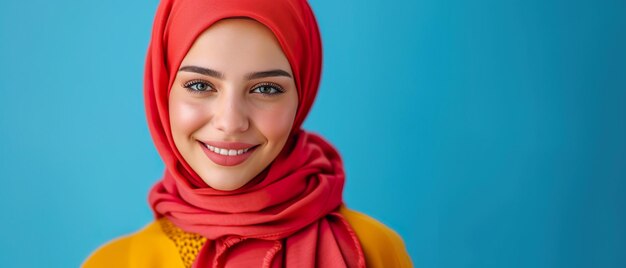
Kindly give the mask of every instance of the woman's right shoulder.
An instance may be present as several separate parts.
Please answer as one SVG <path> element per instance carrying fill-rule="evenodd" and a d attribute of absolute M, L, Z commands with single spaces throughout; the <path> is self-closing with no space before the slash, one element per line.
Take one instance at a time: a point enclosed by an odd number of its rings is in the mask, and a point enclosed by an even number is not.
<path fill-rule="evenodd" d="M 117 238 L 101 246 L 92 253 L 83 263 L 82 267 L 87 268 L 116 267 L 184 267 L 183 263 L 176 247 L 169 237 L 165 234 L 161 226 L 162 219 L 153 221 L 137 232 Z"/>

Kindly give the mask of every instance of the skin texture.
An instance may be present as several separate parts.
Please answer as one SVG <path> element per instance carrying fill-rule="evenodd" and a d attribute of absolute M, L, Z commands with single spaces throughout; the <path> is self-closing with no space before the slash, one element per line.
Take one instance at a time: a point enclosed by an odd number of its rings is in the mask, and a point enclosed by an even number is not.
<path fill-rule="evenodd" d="M 215 23 L 198 37 L 183 60 L 171 89 L 169 99 L 169 112 L 172 135 L 177 148 L 185 160 L 207 185 L 215 189 L 226 191 L 238 189 L 250 181 L 271 163 L 284 147 L 293 124 L 298 104 L 297 91 L 290 65 L 273 33 L 263 25 L 251 19 L 227 19 Z M 212 161 L 204 152 L 199 141 L 242 142 L 258 146 L 244 162 L 234 166 L 222 166 Z M 200 73 L 188 66 L 193 66 L 214 70 L 222 74 L 222 78 Z M 283 70 L 283 74 L 270 74 L 266 77 L 249 78 L 250 73 L 270 71 L 271 70 Z"/>

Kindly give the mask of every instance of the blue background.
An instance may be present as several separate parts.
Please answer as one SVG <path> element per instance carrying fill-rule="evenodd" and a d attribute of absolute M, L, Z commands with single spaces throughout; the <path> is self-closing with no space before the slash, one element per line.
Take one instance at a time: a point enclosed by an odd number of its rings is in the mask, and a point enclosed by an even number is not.
<path fill-rule="evenodd" d="M 324 46 L 324 70 L 319 97 L 304 127 L 320 133 L 337 146 L 344 157 L 348 178 L 344 197 L 349 206 L 373 216 L 397 231 L 403 238 L 416 267 L 626 267 L 626 4 L 623 0 L 555 1 L 465 1 L 443 0 L 401 1 L 313 1 L 312 5 L 320 23 Z M 162 174 L 163 165 L 154 148 L 146 126 L 142 92 L 143 63 L 157 1 L 42 1 L 0 1 L 0 262 L 3 267 L 77 267 L 96 247 L 118 236 L 138 230 L 152 219 L 146 199 L 148 190 Z"/>

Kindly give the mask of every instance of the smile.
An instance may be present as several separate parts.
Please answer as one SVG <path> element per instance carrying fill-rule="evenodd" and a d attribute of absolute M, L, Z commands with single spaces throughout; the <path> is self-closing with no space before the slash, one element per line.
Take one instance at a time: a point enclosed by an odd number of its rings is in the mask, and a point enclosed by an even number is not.
<path fill-rule="evenodd" d="M 230 156 L 240 155 L 248 151 L 251 147 L 249 148 L 236 150 L 232 149 L 227 149 L 215 147 L 210 145 L 206 145 L 207 148 L 211 151 L 217 153 L 221 155 Z"/>
<path fill-rule="evenodd" d="M 225 166 L 233 166 L 238 165 L 242 163 L 249 158 L 259 145 L 255 145 L 251 144 L 234 142 L 216 142 L 210 141 L 204 142 L 198 141 L 203 151 L 208 158 L 213 162 L 218 165 Z"/>

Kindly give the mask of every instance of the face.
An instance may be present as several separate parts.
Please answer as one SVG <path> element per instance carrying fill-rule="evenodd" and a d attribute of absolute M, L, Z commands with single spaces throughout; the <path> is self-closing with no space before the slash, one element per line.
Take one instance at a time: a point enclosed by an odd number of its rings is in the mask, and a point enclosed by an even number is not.
<path fill-rule="evenodd" d="M 169 111 L 171 130 L 175 144 L 184 159 L 203 180 L 209 186 L 215 189 L 227 191 L 240 188 L 256 176 L 273 161 L 285 145 L 295 118 L 298 103 L 297 92 L 290 65 L 273 33 L 263 25 L 253 20 L 245 19 L 227 19 L 215 23 L 198 37 L 183 60 L 178 71 L 169 95 Z"/>

